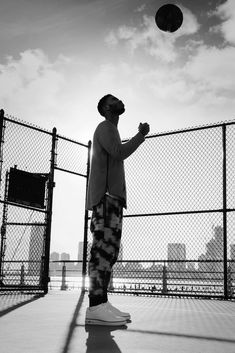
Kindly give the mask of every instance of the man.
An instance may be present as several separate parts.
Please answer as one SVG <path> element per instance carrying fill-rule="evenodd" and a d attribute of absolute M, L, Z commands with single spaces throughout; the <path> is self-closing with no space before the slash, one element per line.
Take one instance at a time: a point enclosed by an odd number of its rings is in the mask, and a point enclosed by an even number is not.
<path fill-rule="evenodd" d="M 149 132 L 149 125 L 146 123 L 139 125 L 139 132 L 131 139 L 122 145 L 119 133 L 117 128 L 120 116 L 125 112 L 125 107 L 122 101 L 110 94 L 109 94 L 100 99 L 97 107 L 99 112 L 106 119 L 99 124 L 94 133 L 92 151 L 91 169 L 88 184 L 87 205 L 87 209 L 92 210 L 91 224 L 90 228 L 93 235 L 93 242 L 91 250 L 91 257 L 89 263 L 89 276 L 90 280 L 89 295 L 89 309 L 87 307 L 85 323 L 88 324 L 105 325 L 109 326 L 124 325 L 130 318 L 130 314 L 123 312 L 111 305 L 107 297 L 107 289 L 109 284 L 112 268 L 117 260 L 120 246 L 122 227 L 123 207 L 126 207 L 126 187 L 123 160 L 129 157 L 144 141 L 146 136 Z"/>

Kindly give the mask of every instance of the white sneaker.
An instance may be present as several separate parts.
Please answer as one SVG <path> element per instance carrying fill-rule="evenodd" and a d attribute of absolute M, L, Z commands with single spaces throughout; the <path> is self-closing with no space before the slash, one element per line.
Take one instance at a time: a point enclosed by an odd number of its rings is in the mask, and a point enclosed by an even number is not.
<path fill-rule="evenodd" d="M 124 317 L 121 317 L 116 315 L 105 306 L 107 305 L 101 304 L 96 306 L 88 308 L 87 307 L 86 313 L 85 324 L 88 325 L 96 325 L 115 326 L 121 326 L 126 324 L 126 321 Z"/>
<path fill-rule="evenodd" d="M 130 320 L 131 319 L 131 315 L 129 313 L 120 311 L 119 309 L 115 307 L 108 301 L 109 302 L 104 303 L 103 305 L 114 314 L 118 316 L 122 317 L 127 320 Z"/>

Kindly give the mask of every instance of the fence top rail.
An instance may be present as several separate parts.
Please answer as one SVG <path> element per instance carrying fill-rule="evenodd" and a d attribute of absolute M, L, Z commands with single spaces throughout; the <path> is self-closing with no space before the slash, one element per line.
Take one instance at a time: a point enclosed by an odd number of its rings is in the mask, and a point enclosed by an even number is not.
<path fill-rule="evenodd" d="M 230 119 L 232 120 L 228 120 L 220 122 L 214 124 L 210 124 L 188 128 L 170 131 L 161 132 L 157 133 L 151 134 L 145 137 L 147 139 L 165 136 L 196 131 L 208 129 L 221 127 L 224 126 L 235 125 L 235 119 Z M 5 121 L 7 121 L 26 127 L 46 134 L 53 135 L 53 132 L 41 127 L 31 123 L 27 123 L 19 119 L 8 114 L 4 115 L 4 110 L 2 110 L 3 112 L 1 115 Z M 67 141 L 70 142 L 77 144 L 86 148 L 89 148 L 89 142 L 88 144 L 82 143 L 80 142 L 64 136 L 62 135 L 56 134 L 56 137 Z M 121 142 L 125 142 L 129 140 L 129 138 L 124 138 Z"/>
<path fill-rule="evenodd" d="M 128 260 L 117 260 L 118 263 L 222 263 L 223 261 L 223 259 L 219 259 L 201 260 L 196 259 L 176 260 L 162 259 L 158 260 L 156 259 L 142 260 L 130 260 L 126 259 Z M 82 260 L 50 260 L 50 263 L 82 263 Z M 229 262 L 235 263 L 235 259 L 228 259 L 228 263 Z M 19 261 L 17 262 L 21 262 L 23 261 Z"/>
<path fill-rule="evenodd" d="M 88 148 L 90 146 L 87 144 L 85 144 L 77 141 L 70 138 L 64 137 L 66 136 L 58 135 L 57 133 L 57 138 L 59 138 L 72 143 L 77 144 L 84 147 Z"/>
<path fill-rule="evenodd" d="M 15 117 L 14 117 L 7 114 L 3 116 L 3 118 L 4 120 L 24 127 L 29 128 L 33 130 L 47 134 L 52 136 L 53 135 L 53 131 L 50 131 L 44 128 L 42 128 L 34 124 L 25 122 Z M 85 144 L 67 137 L 57 134 L 56 133 L 56 138 L 59 138 L 79 145 L 87 148 L 90 146 L 87 144 Z"/>
<path fill-rule="evenodd" d="M 15 124 L 29 128 L 33 130 L 34 130 L 45 133 L 46 134 L 52 135 L 53 133 L 50 131 L 37 126 L 31 123 L 27 123 L 15 117 L 9 116 L 8 113 L 5 117 L 4 115 L 4 120 Z"/>
<path fill-rule="evenodd" d="M 190 132 L 195 131 L 203 130 L 208 129 L 215 128 L 232 125 L 235 125 L 235 119 L 231 119 L 233 120 L 227 120 L 223 122 L 219 122 L 214 124 L 210 124 L 199 126 L 192 127 L 190 128 L 180 129 L 169 131 L 162 132 L 151 134 L 145 137 L 147 139 L 172 135 Z M 121 141 L 124 142 L 125 142 L 129 140 L 129 138 L 125 138 Z"/>

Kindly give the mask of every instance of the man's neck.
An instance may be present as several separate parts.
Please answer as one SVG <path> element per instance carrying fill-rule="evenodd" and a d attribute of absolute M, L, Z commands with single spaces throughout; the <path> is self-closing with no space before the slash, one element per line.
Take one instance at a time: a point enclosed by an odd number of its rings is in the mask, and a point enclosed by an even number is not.
<path fill-rule="evenodd" d="M 119 116 L 108 116 L 110 117 L 106 117 L 106 120 L 110 121 L 111 123 L 117 127 L 118 125 L 119 120 Z"/>

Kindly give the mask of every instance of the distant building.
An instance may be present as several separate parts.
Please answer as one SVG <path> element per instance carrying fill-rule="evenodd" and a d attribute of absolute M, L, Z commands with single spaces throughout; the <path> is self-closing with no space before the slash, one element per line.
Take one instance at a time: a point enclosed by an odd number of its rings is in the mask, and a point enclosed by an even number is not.
<path fill-rule="evenodd" d="M 176 262 L 169 262 L 168 265 L 168 271 L 173 273 L 172 274 L 172 275 L 176 274 L 180 272 L 185 272 L 186 270 L 186 261 L 185 263 L 186 257 L 186 245 L 182 243 L 169 243 L 167 247 L 167 250 L 168 260 L 175 260 Z M 182 262 L 178 262 L 176 261 L 183 260 Z"/>
<path fill-rule="evenodd" d="M 55 270 L 59 269 L 60 265 L 59 267 L 59 263 L 54 263 L 51 261 L 59 261 L 59 258 L 60 256 L 58 252 L 52 252 L 50 255 L 50 262 L 51 260 L 50 266 L 50 270 L 52 270 L 57 271 Z"/>
<path fill-rule="evenodd" d="M 53 261 L 59 261 L 59 253 L 55 252 L 52 252 L 50 255 L 50 260 Z"/>
<path fill-rule="evenodd" d="M 230 247 L 230 259 L 234 261 L 234 262 L 231 263 L 231 269 L 233 273 L 234 271 L 234 275 L 233 275 L 235 278 L 235 244 L 231 244 Z"/>
<path fill-rule="evenodd" d="M 30 277 L 31 276 L 39 276 L 41 275 L 42 267 L 42 260 L 44 245 L 44 235 L 45 227 L 40 225 L 33 225 L 31 228 L 29 246 L 29 264 L 28 269 Z"/>
<path fill-rule="evenodd" d="M 209 265 L 205 262 L 207 259 L 205 254 L 201 254 L 198 259 L 198 271 L 201 272 L 207 272 L 208 270 L 208 266 L 206 265 Z"/>
<path fill-rule="evenodd" d="M 206 277 L 219 278 L 217 279 L 222 278 L 223 274 L 223 230 L 222 226 L 215 226 L 213 229 L 214 233 L 212 238 L 210 240 L 206 245 L 206 253 L 201 255 L 199 258 L 199 262 L 201 260 L 209 260 L 209 262 L 199 263 L 199 271 L 207 272 L 205 273 Z M 213 260 L 220 260 L 220 262 L 213 262 Z"/>
<path fill-rule="evenodd" d="M 68 253 L 61 253 L 61 257 L 60 260 L 63 261 L 69 261 L 70 259 L 70 254 Z"/>
<path fill-rule="evenodd" d="M 213 228 L 214 232 L 214 236 L 206 245 L 206 256 L 208 260 L 223 260 L 223 229 L 221 226 L 217 226 Z M 217 276 L 220 274 L 222 276 L 221 272 L 223 272 L 223 262 L 210 262 L 212 263 L 208 263 L 211 273 L 212 272 Z"/>

